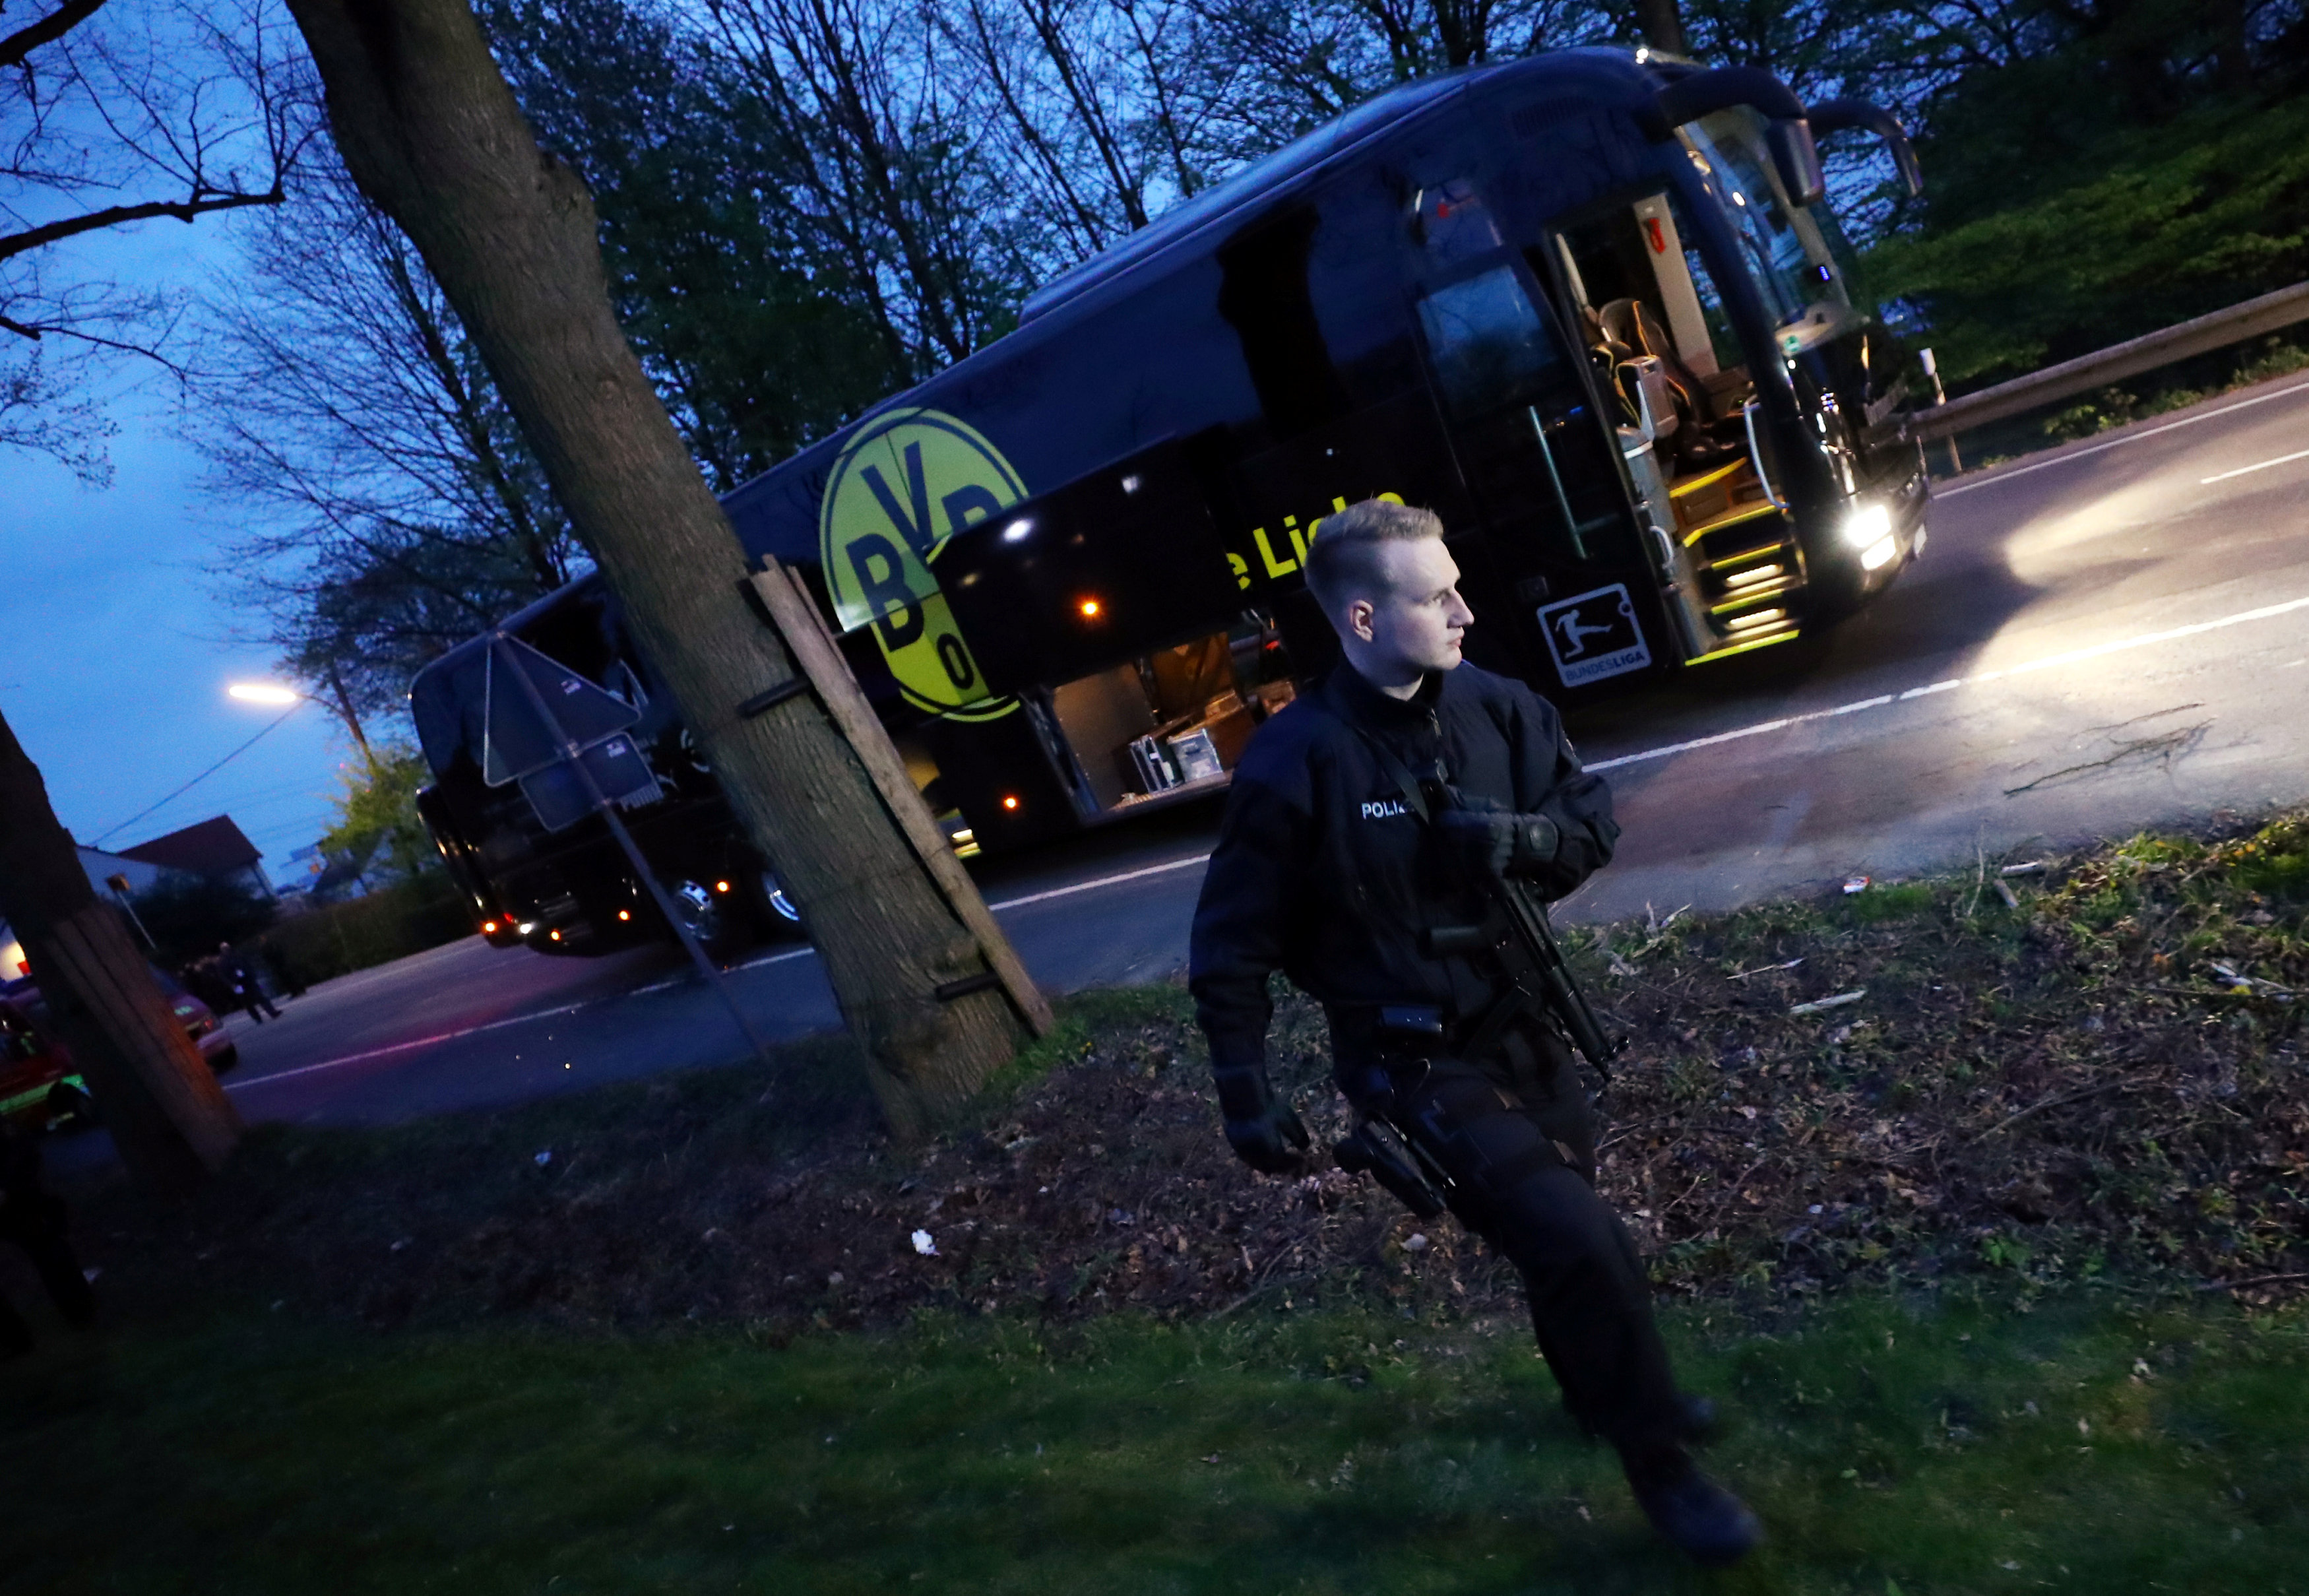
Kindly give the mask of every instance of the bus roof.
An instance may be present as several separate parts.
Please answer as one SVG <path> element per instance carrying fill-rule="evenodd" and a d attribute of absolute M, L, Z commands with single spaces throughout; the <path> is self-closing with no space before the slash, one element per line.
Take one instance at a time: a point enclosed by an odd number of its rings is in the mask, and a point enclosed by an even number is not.
<path fill-rule="evenodd" d="M 1688 63 L 1643 51 L 1605 47 L 1587 47 L 1551 52 L 1502 63 L 1454 69 L 1387 90 L 1179 204 L 1108 249 L 1059 274 L 1028 297 L 1019 317 L 1023 326 L 1228 220 L 1299 178 L 1349 155 L 1397 125 L 1482 87 L 1504 90 L 1519 82 L 1539 88 L 1552 80 L 1596 98 L 1637 97 L 1688 70 Z"/>
<path fill-rule="evenodd" d="M 1030 294 L 1018 317 L 1022 325 L 1177 242 L 1217 222 L 1281 185 L 1415 112 L 1465 89 L 1472 81 L 1500 69 L 1478 66 L 1457 69 L 1388 90 L 1254 162 L 1223 181 L 1188 198 L 1104 251 L 1066 270 Z"/>

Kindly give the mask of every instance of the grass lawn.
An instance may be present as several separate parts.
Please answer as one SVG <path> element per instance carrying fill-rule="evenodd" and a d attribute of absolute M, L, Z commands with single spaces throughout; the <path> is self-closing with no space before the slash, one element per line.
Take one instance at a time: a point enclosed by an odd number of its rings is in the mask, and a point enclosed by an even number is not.
<path fill-rule="evenodd" d="M 976 1122 L 923 1147 L 891 1147 L 843 1046 L 808 1042 L 760 1066 L 693 1071 L 505 1110 L 359 1132 L 266 1127 L 198 1201 L 164 1213 L 99 1178 L 67 1193 L 113 1328 L 0 1367 L 0 1592 L 2309 1592 L 2309 1067 L 2299 1034 L 2309 983 L 2309 816 L 2218 837 L 2153 837 L 1694 922 L 1676 915 L 1573 939 L 1600 1006 L 1637 1037 L 1607 1097 L 1603 1185 L 1649 1253 L 1682 1375 L 1734 1417 L 1717 1464 L 1763 1514 L 1772 1545 L 1736 1572 L 1700 1575 L 1649 1537 L 1605 1453 L 1573 1435 L 1530 1343 L 1511 1272 L 1449 1225 L 1423 1225 L 1342 1170 L 1266 1182 L 1225 1154 L 1185 994 L 1172 987 L 1089 994 L 990 1092 Z M 1273 1057 L 1321 1136 L 1341 1130 L 1317 1010 L 1294 999 L 1278 1012 Z M 14 1258 L 0 1253 L 0 1289 L 26 1297 Z"/>
<path fill-rule="evenodd" d="M 1691 1383 L 1727 1397 L 1735 1427 L 1714 1456 L 1759 1506 L 1774 1537 L 1768 1552 L 1727 1575 L 1699 1574 L 1648 1537 L 1604 1452 L 1575 1437 L 1519 1325 L 1492 1318 L 1434 1333 L 1383 1314 L 1281 1312 L 1180 1325 L 1125 1314 L 1063 1329 L 925 1317 L 895 1331 L 809 1335 L 778 1347 L 734 1329 L 621 1335 L 506 1327 L 389 1334 L 262 1313 L 117 1335 L 99 1348 L 54 1347 L 0 1375 L 10 1432 L 0 1477 L 12 1527 L 0 1589 L 13 1592 L 1603 1592 L 1670 1590 L 1925 1592 L 2050 1589 L 2227 1592 L 2309 1589 L 2309 1506 L 2301 1437 L 2309 1419 L 2309 1321 L 2292 1309 L 2251 1317 L 2206 1300 L 2152 1302 L 2106 1288 L 2028 1299 L 1852 1294 L 1764 1332 L 1716 1307 L 1679 1310 L 1670 1326 Z"/>

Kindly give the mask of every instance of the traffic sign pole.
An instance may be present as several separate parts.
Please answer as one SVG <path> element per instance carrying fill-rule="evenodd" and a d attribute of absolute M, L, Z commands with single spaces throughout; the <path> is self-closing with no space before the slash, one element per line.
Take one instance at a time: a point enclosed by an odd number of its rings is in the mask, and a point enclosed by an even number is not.
<path fill-rule="evenodd" d="M 530 705 L 551 733 L 564 760 L 572 768 L 590 803 L 601 814 L 636 874 L 703 976 L 720 997 L 757 1060 L 767 1067 L 772 1062 L 768 1048 L 743 1011 L 713 961 L 710 958 L 644 859 L 630 834 L 584 762 L 580 746 L 567 735 L 543 692 L 517 661 L 507 661 Z M 492 648 L 506 640 L 500 633 L 492 638 Z"/>

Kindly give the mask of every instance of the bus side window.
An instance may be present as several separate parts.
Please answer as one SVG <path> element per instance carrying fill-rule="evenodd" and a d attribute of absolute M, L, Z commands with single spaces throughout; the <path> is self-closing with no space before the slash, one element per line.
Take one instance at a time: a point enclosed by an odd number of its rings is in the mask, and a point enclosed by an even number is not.
<path fill-rule="evenodd" d="M 1511 266 L 1504 265 L 1426 294 L 1419 302 L 1420 314 L 1447 404 L 1463 417 L 1487 413 L 1535 396 L 1561 360 L 1561 351 L 1529 299 Z"/>
<path fill-rule="evenodd" d="M 1217 308 L 1234 329 L 1274 441 L 1283 441 L 1347 412 L 1346 398 L 1317 318 L 1309 277 L 1310 257 L 1319 219 L 1313 208 L 1302 206 L 1255 225 L 1218 251 L 1224 278 Z"/>
<path fill-rule="evenodd" d="M 1414 240 L 1423 251 L 1429 269 L 1440 269 L 1500 247 L 1502 241 L 1497 226 L 1473 184 L 1461 178 L 1423 188 L 1416 197 L 1413 225 Z"/>

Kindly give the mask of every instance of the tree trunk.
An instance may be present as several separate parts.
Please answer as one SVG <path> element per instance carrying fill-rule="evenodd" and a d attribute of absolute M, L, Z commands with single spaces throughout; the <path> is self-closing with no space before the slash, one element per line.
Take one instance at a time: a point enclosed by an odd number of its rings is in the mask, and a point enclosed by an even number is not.
<path fill-rule="evenodd" d="M 142 1185 L 160 1195 L 184 1195 L 224 1163 L 241 1134 L 238 1115 L 160 990 L 117 911 L 99 898 L 81 865 L 74 844 L 53 813 L 44 781 L 4 719 L 0 719 L 0 908 L 21 941 L 56 1028 L 84 1075 L 126 1167 Z"/>
<path fill-rule="evenodd" d="M 1638 0 L 1638 21 L 1646 45 L 1666 54 L 1686 56 L 1689 53 L 1677 0 Z"/>
<path fill-rule="evenodd" d="M 894 1133 L 910 1139 L 946 1124 L 1047 1011 L 982 982 L 994 967 L 982 933 L 982 904 L 958 904 L 911 847 L 858 755 L 808 692 L 747 718 L 735 707 L 796 675 L 793 655 L 740 594 L 748 573 L 742 550 L 615 321 L 599 252 L 596 214 L 577 175 L 540 151 L 464 0 L 291 0 L 290 8 L 318 65 L 336 143 L 358 185 L 407 232 L 473 339 L 580 535 L 624 605 L 628 626 L 664 678 L 749 834 L 797 902 Z M 941 1002 L 936 989 L 961 983 L 973 988 Z"/>

